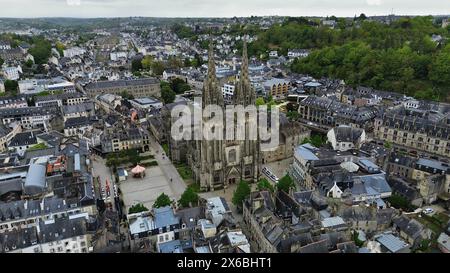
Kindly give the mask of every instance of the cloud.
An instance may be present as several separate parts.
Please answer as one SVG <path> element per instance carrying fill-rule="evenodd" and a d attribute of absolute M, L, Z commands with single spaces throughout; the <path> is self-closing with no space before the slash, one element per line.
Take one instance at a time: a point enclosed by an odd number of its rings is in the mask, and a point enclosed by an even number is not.
<path fill-rule="evenodd" d="M 382 0 L 366 0 L 367 4 L 370 6 L 379 6 L 383 4 Z"/>

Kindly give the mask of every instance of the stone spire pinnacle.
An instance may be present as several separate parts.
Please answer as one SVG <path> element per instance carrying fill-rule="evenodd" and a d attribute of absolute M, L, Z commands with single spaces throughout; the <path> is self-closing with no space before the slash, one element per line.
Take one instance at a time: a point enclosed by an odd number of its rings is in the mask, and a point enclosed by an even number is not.
<path fill-rule="evenodd" d="M 203 98 L 203 108 L 210 104 L 215 104 L 223 106 L 223 98 L 222 93 L 220 89 L 219 83 L 216 76 L 216 71 L 214 55 L 214 49 L 213 45 L 212 40 L 210 42 L 208 56 L 208 67 L 207 76 L 204 83 Z"/>
<path fill-rule="evenodd" d="M 244 36 L 243 45 L 242 61 L 241 72 L 241 77 L 240 75 L 241 81 L 245 81 L 249 80 L 248 69 L 248 61 L 247 44 L 247 40 Z"/>
<path fill-rule="evenodd" d="M 212 40 L 210 40 L 208 55 L 208 78 L 211 78 L 216 76 L 216 72 L 214 54 L 214 48 Z"/>
<path fill-rule="evenodd" d="M 236 85 L 234 97 L 234 103 L 237 105 L 245 105 L 243 106 L 251 105 L 255 103 L 255 96 L 253 88 L 251 87 L 248 69 L 249 69 L 249 65 L 247 49 L 247 43 L 246 38 L 244 35 L 243 44 L 242 59 L 240 77 L 239 81 Z"/>

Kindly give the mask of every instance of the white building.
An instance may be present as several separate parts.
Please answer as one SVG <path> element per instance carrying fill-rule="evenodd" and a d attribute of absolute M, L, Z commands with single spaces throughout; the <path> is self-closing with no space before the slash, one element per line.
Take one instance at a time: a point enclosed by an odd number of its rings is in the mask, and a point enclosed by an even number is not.
<path fill-rule="evenodd" d="M 278 52 L 276 51 L 270 51 L 269 53 L 269 57 L 274 58 L 278 57 Z"/>
<path fill-rule="evenodd" d="M 357 148 L 360 148 L 361 144 L 365 142 L 366 138 L 365 130 L 351 127 L 346 125 L 343 125 L 330 129 L 327 135 L 328 142 L 332 145 L 333 149 L 337 151 L 345 151 Z"/>
<path fill-rule="evenodd" d="M 70 48 L 63 50 L 63 53 L 64 57 L 72 58 L 73 57 L 85 54 L 86 50 L 79 47 L 74 47 Z"/>
<path fill-rule="evenodd" d="M 288 51 L 288 57 L 291 58 L 303 58 L 308 56 L 309 55 L 309 51 L 308 50 L 300 49 L 293 49 Z"/>
<path fill-rule="evenodd" d="M 146 110 L 156 109 L 160 109 L 163 107 L 163 103 L 160 101 L 156 99 L 152 98 L 137 98 L 129 101 L 135 108 Z"/>
<path fill-rule="evenodd" d="M 114 53 L 110 53 L 110 57 L 111 61 L 116 61 L 120 59 L 127 59 L 127 54 L 128 56 L 127 52 L 112 52 Z"/>
<path fill-rule="evenodd" d="M 231 83 L 227 83 L 222 86 L 222 92 L 224 100 L 227 103 L 231 103 L 233 99 L 235 89 L 235 85 Z"/>
<path fill-rule="evenodd" d="M 2 72 L 3 72 L 4 77 L 9 80 L 17 80 L 20 78 L 21 68 L 19 67 L 5 67 Z"/>

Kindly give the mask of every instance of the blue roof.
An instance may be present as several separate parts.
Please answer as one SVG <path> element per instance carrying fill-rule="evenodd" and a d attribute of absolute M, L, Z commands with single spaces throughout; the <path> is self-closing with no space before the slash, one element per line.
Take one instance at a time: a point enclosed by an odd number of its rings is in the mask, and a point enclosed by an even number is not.
<path fill-rule="evenodd" d="M 309 144 L 303 144 L 296 148 L 296 154 L 302 158 L 308 161 L 315 160 L 319 160 L 319 158 L 310 150 L 316 149 L 315 147 Z"/>
<path fill-rule="evenodd" d="M 179 217 L 176 217 L 173 210 L 170 206 L 166 206 L 166 207 L 159 208 L 155 208 L 154 211 L 154 216 L 155 228 L 160 228 L 178 224 L 180 223 Z"/>
<path fill-rule="evenodd" d="M 446 171 L 450 168 L 449 167 L 442 164 L 442 162 L 436 160 L 432 160 L 423 158 L 420 158 L 417 162 L 418 165 L 420 165 L 432 168 L 437 170 Z"/>
<path fill-rule="evenodd" d="M 384 172 L 379 174 L 373 175 L 361 176 L 359 177 L 364 184 L 366 191 L 373 190 L 374 190 L 380 193 L 385 193 L 393 191 L 386 180 Z"/>
<path fill-rule="evenodd" d="M 371 161 L 367 159 L 360 159 L 359 162 L 362 166 L 367 168 L 368 169 L 379 169 L 379 168 L 376 164 Z"/>
<path fill-rule="evenodd" d="M 399 238 L 391 234 L 383 234 L 375 239 L 377 241 L 385 247 L 391 252 L 394 253 L 407 247 L 409 247 L 409 245 L 405 242 Z"/>
<path fill-rule="evenodd" d="M 159 244 L 159 252 L 162 253 L 183 253 L 183 249 L 180 241 L 178 240 L 172 240 L 174 241 L 170 241 Z"/>
<path fill-rule="evenodd" d="M 125 176 L 125 170 L 121 168 L 116 170 L 118 171 L 117 172 L 119 176 Z"/>

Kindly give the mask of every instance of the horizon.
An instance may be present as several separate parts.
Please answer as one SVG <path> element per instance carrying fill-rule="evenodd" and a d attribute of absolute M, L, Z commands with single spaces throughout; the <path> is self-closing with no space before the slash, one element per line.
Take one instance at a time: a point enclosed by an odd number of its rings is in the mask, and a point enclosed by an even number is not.
<path fill-rule="evenodd" d="M 229 18 L 237 17 L 241 18 L 254 16 L 261 17 L 275 16 L 286 17 L 322 17 L 333 16 L 350 18 L 363 13 L 367 16 L 384 16 L 392 14 L 399 14 L 399 16 L 445 16 L 450 13 L 450 7 L 442 0 L 429 0 L 425 2 L 418 0 L 414 1 L 402 0 L 343 0 L 339 1 L 329 0 L 286 0 L 274 3 L 268 0 L 246 0 L 242 1 L 236 0 L 180 0 L 160 1 L 152 0 L 148 1 L 142 0 L 129 1 L 125 0 L 1 0 L 0 18 L 19 19 L 64 18 L 89 19 L 100 18 L 126 18 L 133 17 L 156 18 Z"/>

